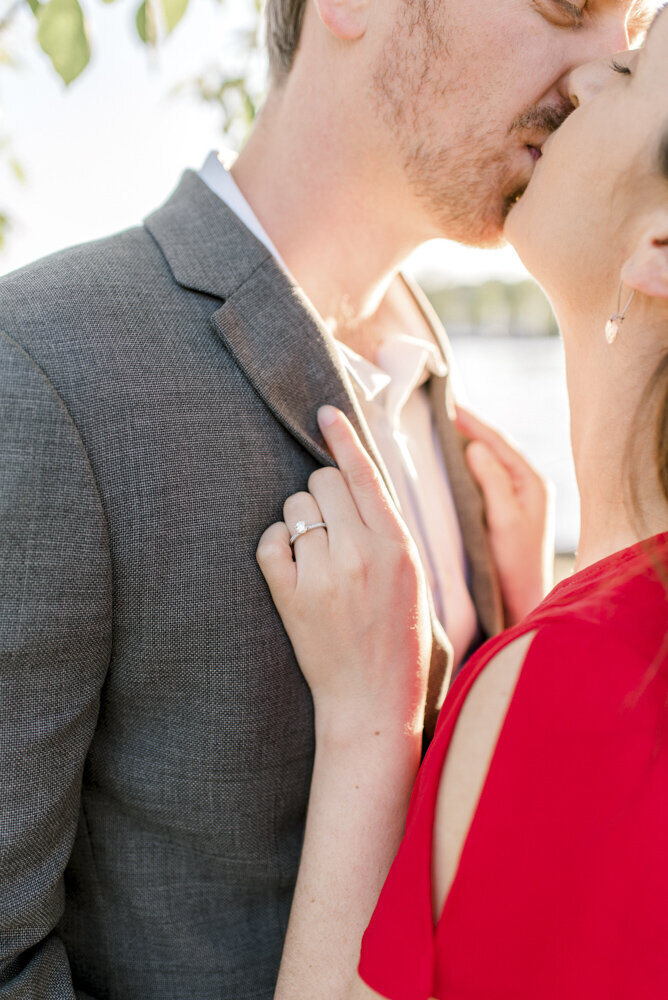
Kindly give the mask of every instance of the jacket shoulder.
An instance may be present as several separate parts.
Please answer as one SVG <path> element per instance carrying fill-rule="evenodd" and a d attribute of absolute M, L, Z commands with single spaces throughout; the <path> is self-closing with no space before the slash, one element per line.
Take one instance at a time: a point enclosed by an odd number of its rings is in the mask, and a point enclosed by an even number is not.
<path fill-rule="evenodd" d="M 47 309 L 67 304 L 71 307 L 85 300 L 88 305 L 113 299 L 120 289 L 126 290 L 160 280 L 171 279 L 169 269 L 158 246 L 144 227 L 138 226 L 105 238 L 64 249 L 24 266 L 0 279 L 0 327 L 4 326 L 5 320 L 20 310 L 21 315 L 35 315 Z"/>

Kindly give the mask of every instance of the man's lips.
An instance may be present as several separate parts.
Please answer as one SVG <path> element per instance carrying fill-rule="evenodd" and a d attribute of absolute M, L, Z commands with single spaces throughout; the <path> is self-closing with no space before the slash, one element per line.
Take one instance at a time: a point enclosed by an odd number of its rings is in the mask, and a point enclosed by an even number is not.
<path fill-rule="evenodd" d="M 507 213 L 513 205 L 517 203 L 525 192 L 534 170 L 532 170 L 524 183 L 513 191 L 505 200 L 505 213 Z M 541 140 L 541 144 L 526 144 L 526 148 L 534 164 L 541 158 L 542 154 L 541 146 L 545 140 Z"/>

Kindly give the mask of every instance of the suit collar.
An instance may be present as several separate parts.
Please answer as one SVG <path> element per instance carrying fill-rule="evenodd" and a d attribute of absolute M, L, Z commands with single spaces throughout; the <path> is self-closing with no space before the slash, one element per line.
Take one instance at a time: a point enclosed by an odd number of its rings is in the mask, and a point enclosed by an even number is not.
<path fill-rule="evenodd" d="M 212 315 L 213 326 L 238 364 L 275 416 L 321 463 L 334 464 L 316 423 L 317 407 L 326 403 L 336 406 L 347 415 L 382 472 L 395 501 L 395 496 L 382 460 L 366 426 L 348 376 L 340 361 L 336 344 L 304 294 L 284 272 L 264 244 L 254 236 L 231 209 L 193 171 L 188 170 L 167 202 L 145 220 L 145 226 L 161 249 L 178 285 L 222 299 L 224 304 Z"/>
<path fill-rule="evenodd" d="M 166 203 L 146 218 L 144 224 L 161 249 L 177 283 L 191 290 L 211 295 L 226 300 L 245 282 L 255 269 L 271 259 L 271 253 L 246 227 L 232 210 L 192 171 L 188 170 L 184 173 L 178 186 Z"/>
<path fill-rule="evenodd" d="M 321 463 L 334 464 L 317 425 L 316 416 L 318 407 L 326 403 L 336 406 L 347 415 L 376 459 L 382 464 L 368 433 L 355 396 L 333 340 L 306 298 L 269 256 L 226 301 L 211 318 L 215 328 L 239 366 L 275 416 Z"/>

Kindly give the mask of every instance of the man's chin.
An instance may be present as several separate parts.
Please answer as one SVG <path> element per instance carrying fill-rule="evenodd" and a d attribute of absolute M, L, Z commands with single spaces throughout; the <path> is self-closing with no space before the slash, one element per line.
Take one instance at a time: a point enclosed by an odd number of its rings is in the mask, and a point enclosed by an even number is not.
<path fill-rule="evenodd" d="M 490 217 L 485 220 L 486 223 L 475 236 L 475 239 L 461 241 L 481 249 L 497 249 L 506 245 L 508 241 L 505 232 L 506 221 L 513 208 L 518 204 L 527 188 L 527 182 L 523 184 L 504 197 L 501 202 L 497 204 L 496 212 L 494 216 L 490 212 Z"/>
<path fill-rule="evenodd" d="M 490 223 L 478 233 L 458 238 L 455 241 L 464 245 L 479 249 L 491 250 L 500 248 L 506 245 L 507 241 L 505 234 L 505 219 Z"/>
<path fill-rule="evenodd" d="M 505 244 L 506 240 L 504 235 L 505 211 L 501 211 L 501 206 L 496 206 L 494 211 L 490 211 L 484 215 L 479 215 L 477 219 L 459 220 L 459 225 L 443 225 L 442 237 L 454 242 L 477 249 L 495 249 Z"/>
<path fill-rule="evenodd" d="M 495 198 L 489 198 L 486 202 L 481 199 L 472 211 L 466 212 L 461 209 L 455 214 L 450 211 L 441 209 L 438 230 L 439 237 L 471 247 L 481 249 L 494 249 L 504 246 L 507 240 L 504 231 L 508 215 L 521 198 L 529 184 L 525 181 L 511 189 L 508 194 L 499 193 Z"/>

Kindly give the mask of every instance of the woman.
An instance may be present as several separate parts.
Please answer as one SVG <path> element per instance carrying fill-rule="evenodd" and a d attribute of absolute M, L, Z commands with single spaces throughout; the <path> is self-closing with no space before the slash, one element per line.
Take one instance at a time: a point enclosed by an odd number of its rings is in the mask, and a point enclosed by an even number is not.
<path fill-rule="evenodd" d="M 257 556 L 315 699 L 317 749 L 304 850 L 276 998 L 386 997 L 395 1000 L 664 997 L 668 994 L 668 614 L 668 13 L 664 9 L 652 25 L 644 49 L 573 72 L 571 86 L 575 113 L 545 145 L 527 192 L 508 214 L 506 234 L 552 300 L 564 339 L 572 422 L 572 441 L 582 505 L 581 540 L 575 574 L 516 626 L 483 647 L 462 671 L 450 693 L 414 792 L 403 840 L 363 940 L 359 976 L 355 977 L 359 940 L 398 842 L 417 761 L 429 642 L 428 616 L 416 555 L 345 418 L 327 406 L 320 413 L 320 425 L 342 472 L 322 469 L 286 507 L 287 524 L 274 525 L 263 536 Z M 483 441 L 469 446 L 472 469 L 489 447 L 503 463 L 503 443 L 462 414 L 462 429 Z M 298 520 L 328 525 L 295 539 L 293 563 L 288 539 Z M 494 495 L 486 496 L 490 525 L 495 530 Z"/>

